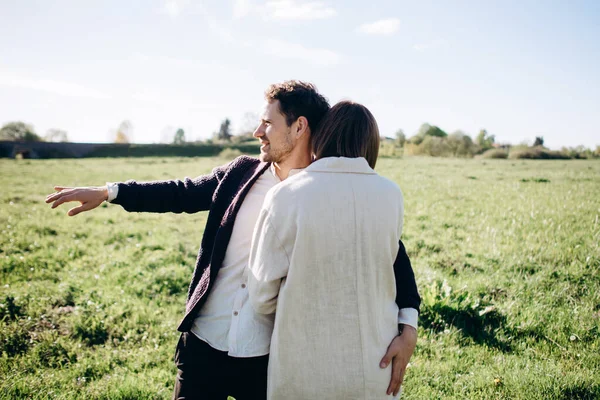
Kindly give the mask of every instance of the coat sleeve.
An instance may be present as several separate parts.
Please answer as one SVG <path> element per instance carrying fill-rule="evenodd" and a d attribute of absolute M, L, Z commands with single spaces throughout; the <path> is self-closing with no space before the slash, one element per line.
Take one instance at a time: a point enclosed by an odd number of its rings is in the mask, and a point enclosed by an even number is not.
<path fill-rule="evenodd" d="M 269 211 L 269 200 L 267 196 L 255 227 L 250 255 L 248 281 L 249 296 L 252 305 L 257 313 L 266 314 L 271 314 L 276 311 L 279 291 L 288 273 L 290 262 L 289 256 L 278 235 L 273 215 Z"/>
<path fill-rule="evenodd" d="M 132 212 L 148 212 L 163 213 L 167 212 L 180 213 L 192 213 L 209 210 L 212 203 L 213 195 L 221 179 L 226 173 L 228 165 L 214 168 L 210 174 L 197 177 L 193 179 L 187 178 L 180 180 L 172 180 L 145 182 L 137 182 L 133 180 L 118 184 L 118 195 L 111 203 L 120 205 L 126 210 Z"/>
<path fill-rule="evenodd" d="M 402 241 L 400 239 L 399 244 L 399 248 L 396 259 L 394 263 L 394 271 L 396 283 L 396 303 L 399 309 L 410 308 L 416 309 L 418 312 L 420 308 L 421 299 L 418 292 L 415 277 L 408 254 Z"/>

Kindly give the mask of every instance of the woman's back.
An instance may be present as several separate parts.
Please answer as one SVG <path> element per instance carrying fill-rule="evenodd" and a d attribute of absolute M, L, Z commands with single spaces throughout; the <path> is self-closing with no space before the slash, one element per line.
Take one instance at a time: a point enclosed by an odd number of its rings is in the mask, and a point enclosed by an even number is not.
<path fill-rule="evenodd" d="M 270 214 L 269 220 L 276 238 L 288 258 L 289 270 L 279 293 L 269 369 L 269 392 L 272 399 L 316 398 L 373 399 L 384 398 L 391 372 L 389 368 L 381 370 L 378 364 L 388 345 L 397 334 L 397 309 L 393 267 L 402 228 L 403 208 L 402 195 L 397 185 L 375 173 L 363 158 L 329 157 L 316 161 L 303 172 L 278 185 L 267 198 L 264 207 Z"/>

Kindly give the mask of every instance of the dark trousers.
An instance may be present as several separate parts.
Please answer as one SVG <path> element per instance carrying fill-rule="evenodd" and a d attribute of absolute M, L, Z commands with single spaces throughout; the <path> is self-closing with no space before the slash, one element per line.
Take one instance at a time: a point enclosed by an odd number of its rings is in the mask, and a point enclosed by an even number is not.
<path fill-rule="evenodd" d="M 212 400 L 226 400 L 229 395 L 238 400 L 265 400 L 267 391 L 267 375 L 268 355 L 259 357 L 241 358 L 230 357 L 227 353 L 215 349 L 196 337 L 193 333 L 186 332 L 181 335 L 176 349 L 175 362 L 178 369 L 173 396 L 173 400 L 189 400 L 193 399 Z"/>

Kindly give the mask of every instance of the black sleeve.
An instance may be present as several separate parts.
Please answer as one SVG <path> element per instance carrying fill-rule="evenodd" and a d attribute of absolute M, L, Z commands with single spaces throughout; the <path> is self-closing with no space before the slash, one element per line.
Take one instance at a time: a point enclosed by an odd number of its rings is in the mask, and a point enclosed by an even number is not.
<path fill-rule="evenodd" d="M 209 210 L 212 203 L 213 195 L 221 179 L 226 172 L 227 166 L 214 168 L 211 174 L 200 176 L 194 179 L 186 178 L 182 180 L 175 180 L 144 182 L 129 181 L 118 184 L 118 194 L 112 203 L 121 205 L 126 211 L 163 213 L 167 212 L 180 213 L 192 213 Z"/>
<path fill-rule="evenodd" d="M 420 312 L 420 307 L 421 299 L 418 292 L 415 278 L 411 263 L 404 245 L 400 240 L 397 257 L 394 263 L 394 269 L 396 285 L 396 303 L 400 309 L 405 308 L 413 308 Z"/>

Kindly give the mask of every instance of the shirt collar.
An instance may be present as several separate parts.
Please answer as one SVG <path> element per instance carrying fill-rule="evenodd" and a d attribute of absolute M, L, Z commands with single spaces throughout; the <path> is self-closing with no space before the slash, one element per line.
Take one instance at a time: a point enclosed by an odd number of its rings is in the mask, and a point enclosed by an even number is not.
<path fill-rule="evenodd" d="M 269 168 L 269 169 L 274 178 L 280 182 L 281 182 L 281 180 L 278 175 L 276 171 L 275 164 L 273 163 L 272 162 Z M 296 169 L 291 169 L 289 173 L 288 178 L 304 170 L 304 168 L 300 168 Z"/>

